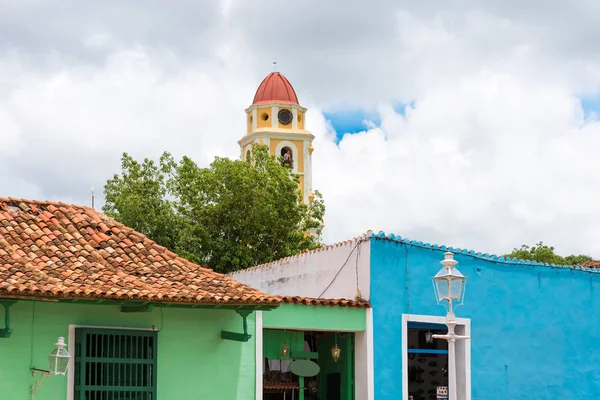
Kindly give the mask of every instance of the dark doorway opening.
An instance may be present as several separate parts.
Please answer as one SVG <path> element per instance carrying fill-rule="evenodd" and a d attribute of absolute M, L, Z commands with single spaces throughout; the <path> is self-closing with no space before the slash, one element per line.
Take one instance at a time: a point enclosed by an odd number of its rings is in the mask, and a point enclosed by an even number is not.
<path fill-rule="evenodd" d="M 438 386 L 448 386 L 448 350 L 447 341 L 432 338 L 432 334 L 444 334 L 448 331 L 444 325 L 410 322 L 408 326 L 408 389 L 409 399 L 414 400 L 435 400 Z"/>
<path fill-rule="evenodd" d="M 304 392 L 305 400 L 354 400 L 354 333 L 349 332 L 289 331 L 270 329 L 264 329 L 263 336 L 264 368 L 263 373 L 263 400 L 285 400 L 298 399 L 301 380 L 291 372 L 289 366 L 295 360 L 309 359 L 319 365 L 320 371 L 316 376 L 304 379 Z M 336 346 L 340 349 L 339 358 L 333 359 L 332 349 Z M 282 348 L 284 344 L 289 351 L 287 356 L 282 356 Z"/>

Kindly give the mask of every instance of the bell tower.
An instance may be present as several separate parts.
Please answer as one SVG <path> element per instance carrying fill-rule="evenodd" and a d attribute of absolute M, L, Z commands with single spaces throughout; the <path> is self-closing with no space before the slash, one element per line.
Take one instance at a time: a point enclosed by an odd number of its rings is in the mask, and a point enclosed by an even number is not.
<path fill-rule="evenodd" d="M 270 148 L 270 154 L 279 157 L 283 157 L 284 164 L 292 168 L 295 174 L 299 175 L 303 202 L 308 205 L 314 197 L 312 191 L 312 155 L 314 148 L 312 144 L 314 137 L 305 127 L 305 118 L 306 108 L 299 105 L 297 96 L 292 86 L 286 78 L 279 72 L 271 72 L 262 82 L 257 90 L 252 103 L 246 110 L 247 130 L 245 136 L 238 141 L 241 151 L 241 159 L 246 160 L 251 153 L 253 144 L 266 145 Z"/>

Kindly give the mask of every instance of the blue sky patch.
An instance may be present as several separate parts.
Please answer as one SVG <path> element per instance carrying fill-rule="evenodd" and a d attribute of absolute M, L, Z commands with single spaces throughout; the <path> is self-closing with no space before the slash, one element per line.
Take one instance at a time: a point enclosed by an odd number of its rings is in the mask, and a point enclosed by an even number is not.
<path fill-rule="evenodd" d="M 364 131 L 368 129 L 367 125 L 364 121 L 369 121 L 376 126 L 380 126 L 381 122 L 381 117 L 376 109 L 353 109 L 350 108 L 342 110 L 338 110 L 330 112 L 324 112 L 324 116 L 331 124 L 336 131 L 336 138 L 338 143 L 345 134 L 355 134 Z M 398 103 L 393 105 L 394 110 L 399 114 L 404 115 L 406 103 Z"/>
<path fill-rule="evenodd" d="M 597 96 L 581 98 L 580 101 L 586 117 L 593 113 L 600 115 L 600 95 Z"/>

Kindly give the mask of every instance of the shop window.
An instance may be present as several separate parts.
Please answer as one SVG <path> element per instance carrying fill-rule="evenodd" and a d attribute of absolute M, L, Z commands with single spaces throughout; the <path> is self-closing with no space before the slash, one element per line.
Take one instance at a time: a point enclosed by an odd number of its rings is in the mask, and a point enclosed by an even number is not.
<path fill-rule="evenodd" d="M 157 332 L 151 331 L 86 328 L 77 328 L 75 332 L 74 400 L 134 399 L 139 400 L 156 400 L 156 392 Z"/>

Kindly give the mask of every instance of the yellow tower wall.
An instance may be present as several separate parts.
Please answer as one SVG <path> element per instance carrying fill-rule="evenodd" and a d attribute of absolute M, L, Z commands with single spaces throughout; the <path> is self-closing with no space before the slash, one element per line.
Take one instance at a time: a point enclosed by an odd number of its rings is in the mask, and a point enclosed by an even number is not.
<path fill-rule="evenodd" d="M 298 111 L 297 115 L 298 121 L 298 129 L 304 130 L 304 113 L 299 111 Z"/>
<path fill-rule="evenodd" d="M 268 128 L 272 126 L 271 118 L 272 118 L 271 112 L 271 108 L 270 106 L 268 107 L 262 107 L 257 109 L 257 127 L 260 128 Z M 264 118 L 265 114 L 269 117 L 266 121 Z"/>

